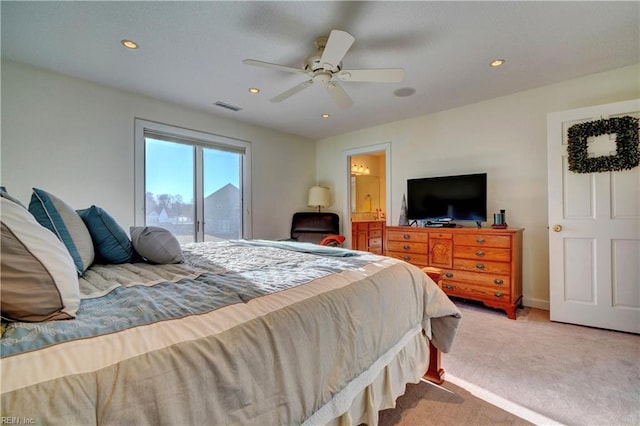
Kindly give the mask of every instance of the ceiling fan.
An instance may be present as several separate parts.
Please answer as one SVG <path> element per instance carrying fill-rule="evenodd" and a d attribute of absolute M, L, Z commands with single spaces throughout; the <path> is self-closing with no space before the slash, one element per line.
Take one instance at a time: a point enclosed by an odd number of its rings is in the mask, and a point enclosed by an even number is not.
<path fill-rule="evenodd" d="M 343 70 L 341 61 L 356 39 L 347 32 L 339 30 L 332 30 L 329 37 L 318 37 L 315 42 L 317 51 L 305 59 L 303 68 L 297 68 L 250 59 L 243 60 L 244 64 L 274 69 L 287 72 L 304 74 L 309 75 L 309 79 L 291 88 L 272 98 L 271 102 L 276 103 L 281 102 L 315 83 L 323 84 L 334 103 L 341 108 L 348 108 L 353 105 L 353 101 L 336 79 L 343 81 L 368 82 L 401 82 L 404 77 L 404 70 L 400 68 Z"/>

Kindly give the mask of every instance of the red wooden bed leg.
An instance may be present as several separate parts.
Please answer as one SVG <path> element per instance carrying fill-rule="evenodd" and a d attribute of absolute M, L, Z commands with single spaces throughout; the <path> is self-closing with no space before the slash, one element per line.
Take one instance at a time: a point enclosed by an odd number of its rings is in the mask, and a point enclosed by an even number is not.
<path fill-rule="evenodd" d="M 441 366 L 441 352 L 434 346 L 429 339 L 429 345 L 430 357 L 428 369 L 423 376 L 423 378 L 436 384 L 441 384 L 445 382 L 444 377 L 445 373 Z M 442 269 L 433 267 L 426 267 L 422 269 L 433 281 L 441 287 L 442 283 L 441 282 L 443 271 Z"/>
<path fill-rule="evenodd" d="M 429 358 L 429 364 L 428 369 L 423 376 L 423 378 L 438 385 L 444 383 L 445 370 L 441 367 L 441 353 L 429 340 L 429 349 L 430 353 Z"/>

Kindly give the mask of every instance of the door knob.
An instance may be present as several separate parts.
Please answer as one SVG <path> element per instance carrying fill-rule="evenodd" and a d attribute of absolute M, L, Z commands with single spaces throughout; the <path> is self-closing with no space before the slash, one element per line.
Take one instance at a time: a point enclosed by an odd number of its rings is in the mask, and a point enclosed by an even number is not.
<path fill-rule="evenodd" d="M 563 228 L 562 227 L 561 225 L 557 224 L 555 225 L 554 225 L 552 229 L 553 229 L 553 231 L 557 232 L 561 232 Z"/>

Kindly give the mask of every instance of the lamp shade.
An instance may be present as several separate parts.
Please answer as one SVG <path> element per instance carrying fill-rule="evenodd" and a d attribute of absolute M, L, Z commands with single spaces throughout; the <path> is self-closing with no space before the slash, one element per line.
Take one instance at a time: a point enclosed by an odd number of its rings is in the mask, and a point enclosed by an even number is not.
<path fill-rule="evenodd" d="M 328 207 L 330 204 L 330 195 L 329 188 L 318 186 L 314 186 L 309 189 L 308 205 L 311 206 L 320 208 L 321 207 Z"/>

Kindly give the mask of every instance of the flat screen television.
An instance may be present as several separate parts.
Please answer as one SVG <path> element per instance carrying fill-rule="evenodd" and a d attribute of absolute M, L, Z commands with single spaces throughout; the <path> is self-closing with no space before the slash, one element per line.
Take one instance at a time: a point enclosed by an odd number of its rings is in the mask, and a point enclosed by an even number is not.
<path fill-rule="evenodd" d="M 474 174 L 421 178 L 407 180 L 407 219 L 412 220 L 420 220 L 435 221 L 450 220 L 483 222 L 487 220 L 487 173 L 482 173 Z"/>

